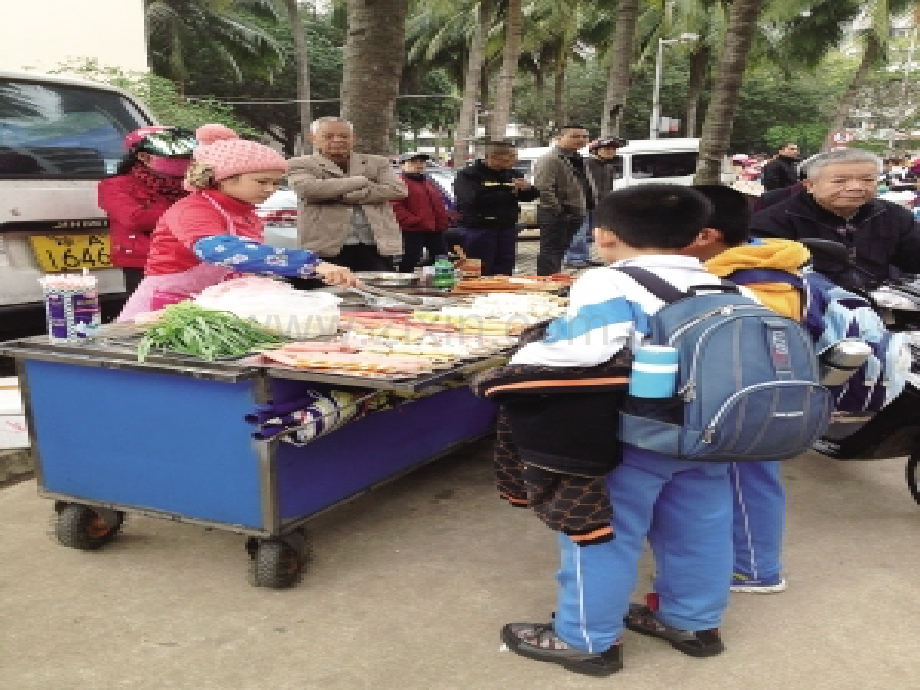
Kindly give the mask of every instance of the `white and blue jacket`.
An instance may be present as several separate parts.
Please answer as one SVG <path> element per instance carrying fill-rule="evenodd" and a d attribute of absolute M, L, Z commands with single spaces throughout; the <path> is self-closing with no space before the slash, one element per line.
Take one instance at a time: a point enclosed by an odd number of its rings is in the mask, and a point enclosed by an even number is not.
<path fill-rule="evenodd" d="M 664 306 L 664 302 L 649 292 L 626 274 L 603 267 L 587 270 L 572 284 L 568 312 L 550 323 L 544 340 L 524 345 L 511 359 L 511 365 L 574 366 L 595 366 L 610 359 L 625 346 L 633 350 L 640 346 L 649 332 L 648 316 L 655 313 Z M 707 271 L 697 258 L 678 255 L 644 255 L 611 264 L 611 266 L 638 266 L 652 272 L 681 290 L 700 285 L 718 285 L 722 280 Z M 741 291 L 746 296 L 756 300 L 756 295 L 742 287 Z"/>

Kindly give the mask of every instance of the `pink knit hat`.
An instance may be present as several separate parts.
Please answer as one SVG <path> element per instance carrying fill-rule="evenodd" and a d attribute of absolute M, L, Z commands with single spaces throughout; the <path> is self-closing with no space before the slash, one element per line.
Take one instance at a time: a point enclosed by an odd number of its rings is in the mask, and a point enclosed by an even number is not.
<path fill-rule="evenodd" d="M 283 156 L 269 147 L 258 143 L 242 139 L 231 129 L 219 124 L 206 124 L 196 130 L 195 135 L 199 143 L 193 154 L 194 161 L 213 168 L 213 180 L 217 182 L 239 174 L 273 170 L 287 171 L 288 167 L 287 162 Z"/>

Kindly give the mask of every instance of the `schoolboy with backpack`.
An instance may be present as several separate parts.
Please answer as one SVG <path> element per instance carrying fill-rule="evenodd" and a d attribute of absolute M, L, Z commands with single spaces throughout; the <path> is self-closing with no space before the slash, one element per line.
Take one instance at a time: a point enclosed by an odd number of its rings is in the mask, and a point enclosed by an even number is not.
<path fill-rule="evenodd" d="M 689 250 L 715 275 L 750 289 L 764 305 L 782 315 L 801 322 L 819 356 L 842 341 L 856 339 L 869 345 L 872 355 L 844 384 L 829 387 L 835 410 L 850 412 L 876 411 L 901 394 L 909 368 L 909 356 L 904 360 L 905 335 L 888 332 L 868 301 L 831 283 L 825 276 L 802 268 L 810 259 L 809 251 L 800 243 L 787 240 L 749 240 L 748 223 L 750 214 L 744 194 L 721 185 L 702 185 L 694 187 L 711 201 L 714 211 L 701 237 Z M 730 466 L 734 513 L 733 526 L 734 560 L 731 591 L 743 593 L 768 594 L 783 592 L 788 586 L 783 574 L 782 551 L 785 517 L 785 494 L 778 457 L 752 462 L 736 462 Z"/>
<path fill-rule="evenodd" d="M 604 677 L 622 668 L 622 628 L 666 640 L 682 653 L 697 657 L 714 656 L 724 649 L 718 629 L 727 604 L 732 567 L 732 504 L 728 463 L 747 450 L 786 456 L 800 452 L 822 431 L 830 411 L 829 392 L 818 383 L 814 353 L 797 323 L 761 308 L 748 292 L 723 283 L 686 252 L 706 226 L 713 207 L 699 192 L 682 186 L 652 184 L 618 190 L 603 198 L 595 211 L 596 247 L 610 266 L 586 271 L 572 286 L 568 311 L 515 353 L 507 367 L 480 376 L 473 385 L 478 393 L 502 403 L 507 432 L 498 482 L 511 503 L 532 507 L 560 535 L 559 599 L 552 622 L 505 624 L 500 637 L 511 650 L 525 657 L 559 664 L 574 672 Z M 678 349 L 678 385 L 672 398 L 655 401 L 625 394 L 630 380 L 623 375 L 630 356 L 652 340 Z M 628 436 L 630 444 L 608 439 L 607 467 L 596 444 L 581 442 L 581 457 L 566 457 L 565 443 L 550 444 L 549 433 L 534 441 L 547 426 L 567 438 L 603 437 L 598 414 L 610 416 L 613 403 L 620 402 L 620 437 Z M 646 538 L 650 542 L 657 566 L 654 588 L 645 605 L 629 604 L 638 576 L 638 561 Z M 612 505 L 612 536 L 583 518 L 603 519 Z M 578 406 L 585 387 L 591 396 L 608 395 Z M 696 337 L 679 343 L 681 334 Z"/>

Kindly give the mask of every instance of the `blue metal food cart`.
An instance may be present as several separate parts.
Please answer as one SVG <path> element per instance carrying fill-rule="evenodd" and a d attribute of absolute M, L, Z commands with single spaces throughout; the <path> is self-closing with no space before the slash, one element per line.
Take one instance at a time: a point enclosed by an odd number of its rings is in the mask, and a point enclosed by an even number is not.
<path fill-rule="evenodd" d="M 303 525 L 318 514 L 490 432 L 496 411 L 491 403 L 474 397 L 463 383 L 475 371 L 501 362 L 501 356 L 466 361 L 417 379 L 373 379 L 269 367 L 230 361 L 206 362 L 157 354 L 140 364 L 132 347 L 104 340 L 52 345 L 44 336 L 3 343 L 0 352 L 16 359 L 30 430 L 40 495 L 54 500 L 57 512 L 56 535 L 61 544 L 82 549 L 97 549 L 115 538 L 127 512 L 229 530 L 245 535 L 256 585 L 280 588 L 297 583 L 309 549 Z M 404 402 L 343 424 L 305 443 L 288 443 L 284 434 L 263 440 L 253 439 L 253 426 L 245 420 L 260 403 L 294 401 L 320 386 L 406 394 Z"/>

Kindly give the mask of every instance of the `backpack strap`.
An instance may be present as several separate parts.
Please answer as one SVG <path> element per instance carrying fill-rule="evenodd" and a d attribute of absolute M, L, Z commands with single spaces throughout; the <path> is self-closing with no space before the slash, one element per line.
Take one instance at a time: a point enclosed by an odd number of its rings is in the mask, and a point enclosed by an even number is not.
<path fill-rule="evenodd" d="M 668 304 L 675 302 L 687 296 L 686 293 L 680 290 L 676 287 L 650 271 L 637 266 L 625 266 L 621 267 L 611 267 L 615 270 L 624 273 L 649 292 L 663 301 Z"/>
<path fill-rule="evenodd" d="M 784 283 L 800 290 L 804 290 L 804 284 L 801 277 L 780 269 L 758 268 L 751 269 L 738 269 L 726 277 L 732 282 L 741 285 L 747 285 L 751 283 L 767 282 L 774 283 Z"/>
<path fill-rule="evenodd" d="M 695 295 L 700 292 L 715 291 L 730 292 L 735 293 L 739 292 L 736 285 L 729 281 L 721 279 L 719 284 L 691 286 L 686 293 L 652 272 L 637 266 L 611 267 L 627 275 L 653 295 L 667 304 L 671 304 L 689 296 Z"/>

